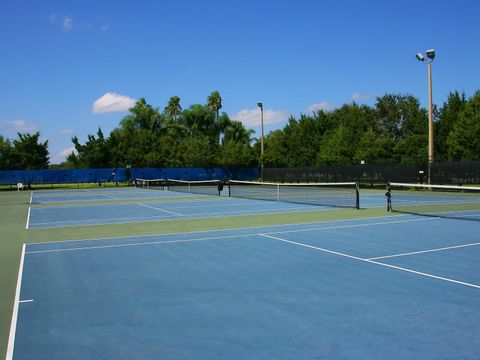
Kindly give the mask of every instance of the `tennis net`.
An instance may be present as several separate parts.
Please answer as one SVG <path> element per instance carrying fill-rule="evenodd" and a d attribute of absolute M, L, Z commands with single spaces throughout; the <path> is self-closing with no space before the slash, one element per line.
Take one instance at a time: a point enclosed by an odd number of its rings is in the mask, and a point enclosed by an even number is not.
<path fill-rule="evenodd" d="M 340 207 L 353 207 L 359 209 L 359 190 L 358 183 L 353 182 L 333 183 L 281 183 L 251 182 L 245 181 L 231 180 L 228 182 L 229 190 L 229 196 L 253 199 L 280 201 L 327 206 Z"/>
<path fill-rule="evenodd" d="M 391 188 L 392 210 L 396 212 L 427 216 L 463 219 L 480 221 L 480 187 L 470 186 L 435 185 L 419 184 L 397 183 L 390 183 Z"/>
<path fill-rule="evenodd" d="M 143 179 L 137 178 L 135 181 L 135 186 L 138 188 L 150 189 L 155 190 L 164 190 L 165 180 L 163 179 Z"/>
<path fill-rule="evenodd" d="M 216 195 L 220 196 L 221 191 L 220 187 L 222 184 L 220 180 L 209 180 L 193 181 L 189 181 L 173 179 L 167 179 L 166 183 L 167 189 L 171 191 L 191 193 L 199 194 L 212 195 Z"/>

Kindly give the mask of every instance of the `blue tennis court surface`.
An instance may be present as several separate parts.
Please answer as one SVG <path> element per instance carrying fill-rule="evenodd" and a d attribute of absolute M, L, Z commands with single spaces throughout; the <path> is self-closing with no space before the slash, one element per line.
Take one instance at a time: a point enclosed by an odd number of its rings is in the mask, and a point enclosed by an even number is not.
<path fill-rule="evenodd" d="M 460 220 L 403 215 L 368 219 L 149 236 L 104 239 L 25 245 L 22 284 L 15 303 L 18 313 L 13 354 L 15 359 L 272 359 L 477 359 L 480 352 L 480 222 Z"/>
<path fill-rule="evenodd" d="M 110 200 L 146 199 L 159 198 L 177 198 L 197 196 L 192 194 L 164 191 L 147 190 L 132 188 L 109 188 L 105 189 L 87 189 L 63 190 L 41 191 L 33 191 L 32 194 L 31 203 L 36 204 L 61 203 L 64 202 L 78 202 Z"/>
<path fill-rule="evenodd" d="M 95 204 L 56 205 L 47 207 L 37 206 L 31 208 L 27 226 L 28 229 L 57 227 L 95 225 L 122 223 L 157 221 L 181 219 L 209 218 L 216 217 L 294 212 L 330 210 L 335 208 L 314 205 L 283 202 L 258 200 L 200 195 L 167 191 L 145 191 L 134 189 L 126 189 L 121 192 L 123 199 L 136 198 L 145 194 L 145 198 L 164 197 L 158 201 L 147 201 Z M 437 204 L 465 203 L 479 201 L 475 198 L 463 197 L 427 196 L 423 197 L 405 195 L 395 205 L 401 205 L 410 203 Z M 361 196 L 361 208 L 385 206 L 385 196 L 381 194 L 366 194 Z M 80 199 L 88 199 L 89 194 L 82 193 L 75 195 Z M 166 198 L 174 199 L 176 201 L 161 201 Z M 189 200 L 181 199 L 188 196 Z M 191 199 L 192 195 L 198 199 Z"/>
<path fill-rule="evenodd" d="M 105 204 L 77 205 L 42 207 L 31 207 L 28 225 L 28 229 L 55 227 L 108 224 L 117 223 L 171 220 L 220 217 L 229 216 L 265 214 L 288 212 L 315 211 L 328 208 L 312 205 L 270 201 L 242 199 L 236 198 L 203 196 L 200 200 L 180 200 L 165 202 L 140 202 Z"/>

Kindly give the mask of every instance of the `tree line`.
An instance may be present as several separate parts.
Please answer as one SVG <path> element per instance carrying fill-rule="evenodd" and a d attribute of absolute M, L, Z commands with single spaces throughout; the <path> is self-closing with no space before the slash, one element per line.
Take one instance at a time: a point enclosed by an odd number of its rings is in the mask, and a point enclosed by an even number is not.
<path fill-rule="evenodd" d="M 246 129 L 242 123 L 231 118 L 225 113 L 221 113 L 222 99 L 218 91 L 213 91 L 205 104 L 195 104 L 186 109 L 182 109 L 179 96 L 172 96 L 163 111 L 154 107 L 141 97 L 109 135 L 105 136 L 100 128 L 82 144 L 76 136 L 71 139 L 76 149 L 60 167 L 68 168 L 135 167 L 244 167 L 259 166 L 262 160 L 266 167 L 303 167 L 344 164 L 371 163 L 426 163 L 428 159 L 428 111 L 421 107 L 418 99 L 410 95 L 388 94 L 377 98 L 373 106 L 350 103 L 330 111 L 319 110 L 310 115 L 290 116 L 285 126 L 266 135 L 264 157 L 260 159 L 259 139 L 253 137 L 253 130 Z M 480 160 L 480 90 L 470 98 L 456 91 L 451 93 L 440 108 L 434 107 L 435 161 Z M 19 134 L 19 139 L 11 141 L 0 136 L 0 169 L 15 169 L 44 168 L 48 166 L 48 143 L 39 143 L 39 133 L 34 134 Z"/>
<path fill-rule="evenodd" d="M 393 163 L 428 163 L 428 111 L 420 107 L 419 100 L 411 95 L 388 94 L 377 98 L 374 106 L 348 104 L 329 112 L 320 110 L 311 115 L 301 115 L 299 119 L 291 117 L 283 129 L 271 132 L 266 139 L 265 164 L 274 167 L 296 167 L 347 164 L 357 164 L 363 161 L 374 164 Z M 434 108 L 434 144 L 436 161 L 480 160 L 480 92 L 476 92 L 471 98 L 467 99 L 465 95 L 458 92 L 451 92 L 441 108 Z"/>
<path fill-rule="evenodd" d="M 37 132 L 33 134 L 18 134 L 18 139 L 11 140 L 0 135 L 0 170 L 18 170 L 23 169 L 27 170 L 32 169 L 43 169 L 48 168 L 49 163 L 48 140 L 44 142 L 40 142 L 40 133 Z"/>

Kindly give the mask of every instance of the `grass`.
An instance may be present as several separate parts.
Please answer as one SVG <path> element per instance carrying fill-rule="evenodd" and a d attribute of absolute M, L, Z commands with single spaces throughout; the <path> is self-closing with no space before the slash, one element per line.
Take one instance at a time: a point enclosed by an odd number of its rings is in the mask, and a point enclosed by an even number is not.
<path fill-rule="evenodd" d="M 26 216 L 27 215 L 30 192 L 6 192 L 0 194 L 0 209 L 1 213 L 0 220 L 0 289 L 3 289 L 0 293 L 0 351 L 5 354 L 7 345 L 15 291 L 19 261 L 23 243 L 29 241 L 29 235 L 25 227 Z"/>
<path fill-rule="evenodd" d="M 122 224 L 85 226 L 26 230 L 25 226 L 29 205 L 30 191 L 0 192 L 0 210 L 2 214 L 0 218 L 0 279 L 0 341 L 0 352 L 6 353 L 19 264 L 22 246 L 25 243 L 34 243 L 58 241 L 141 235 L 148 235 L 179 232 L 241 228 L 248 227 L 315 222 L 374 217 L 387 215 L 383 208 L 357 209 L 337 209 L 330 211 L 322 211 L 239 216 L 234 216 L 219 218 L 191 219 Z M 133 200 L 129 199 L 124 202 L 130 202 Z"/>

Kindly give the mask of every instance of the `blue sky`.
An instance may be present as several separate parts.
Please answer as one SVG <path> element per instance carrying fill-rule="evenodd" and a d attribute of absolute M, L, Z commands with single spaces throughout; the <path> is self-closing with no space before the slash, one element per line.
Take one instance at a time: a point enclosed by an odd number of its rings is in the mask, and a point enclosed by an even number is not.
<path fill-rule="evenodd" d="M 204 103 L 211 92 L 218 89 L 223 99 L 223 111 L 258 131 L 257 100 L 262 100 L 266 111 L 266 132 L 283 126 L 290 114 L 297 116 L 317 108 L 329 109 L 354 101 L 374 105 L 375 97 L 390 92 L 415 95 L 423 106 L 427 105 L 427 67 L 414 59 L 417 52 L 433 48 L 438 52 L 433 65 L 434 102 L 440 106 L 452 90 L 464 91 L 468 97 L 480 89 L 479 54 L 480 26 L 478 22 L 480 3 L 476 0 L 398 1 L 272 1 L 234 0 L 121 1 L 3 0 L 0 4 L 0 135 L 15 139 L 17 131 L 25 132 L 40 131 L 43 139 L 49 139 L 51 163 L 59 163 L 72 146 L 71 137 L 76 134 L 83 142 L 89 133 L 96 133 L 99 126 L 108 134 L 127 113 L 123 110 L 136 99 L 143 97 L 153 106 L 163 108 L 171 96 L 178 95 L 184 108 L 196 103 Z"/>

